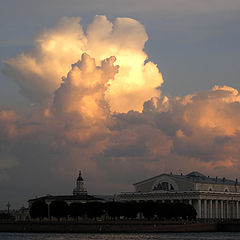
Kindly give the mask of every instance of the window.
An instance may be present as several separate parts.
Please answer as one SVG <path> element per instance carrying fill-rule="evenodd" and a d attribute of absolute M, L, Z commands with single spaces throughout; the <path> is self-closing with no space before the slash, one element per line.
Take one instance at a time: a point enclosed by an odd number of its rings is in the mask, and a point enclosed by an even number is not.
<path fill-rule="evenodd" d="M 159 183 L 155 185 L 154 184 L 153 191 L 159 190 L 168 191 L 173 191 L 174 189 L 173 185 L 167 182 L 163 182 Z"/>
<path fill-rule="evenodd" d="M 163 184 L 159 183 L 158 184 L 154 186 L 153 191 L 158 190 L 163 190 L 162 185 Z"/>
<path fill-rule="evenodd" d="M 168 191 L 169 190 L 169 186 L 168 182 L 162 182 L 162 186 L 163 190 Z"/>

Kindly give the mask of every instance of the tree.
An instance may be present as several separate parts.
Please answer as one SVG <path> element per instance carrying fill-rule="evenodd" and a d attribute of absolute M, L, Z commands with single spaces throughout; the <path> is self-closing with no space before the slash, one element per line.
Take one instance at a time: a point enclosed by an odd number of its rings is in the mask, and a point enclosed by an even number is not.
<path fill-rule="evenodd" d="M 143 216 L 149 220 L 152 219 L 157 212 L 156 209 L 156 203 L 152 201 L 146 201 L 139 203 L 140 205 L 140 212 L 142 212 Z"/>
<path fill-rule="evenodd" d="M 68 213 L 68 205 L 65 201 L 57 200 L 52 202 L 51 201 L 50 208 L 50 216 L 55 217 L 59 220 L 61 219 L 59 218 L 67 217 Z"/>
<path fill-rule="evenodd" d="M 8 213 L 0 213 L 0 220 L 15 220 L 15 217 Z"/>
<path fill-rule="evenodd" d="M 195 209 L 192 205 L 188 204 L 185 204 L 185 214 L 184 218 L 187 218 L 191 220 L 192 219 L 196 219 L 197 213 Z"/>
<path fill-rule="evenodd" d="M 184 218 L 185 212 L 185 204 L 180 202 L 174 202 L 176 203 L 172 203 L 172 217 L 175 218 Z"/>
<path fill-rule="evenodd" d="M 158 217 L 160 219 L 164 217 L 164 204 L 160 202 L 157 202 L 155 207 L 156 209 L 156 214 Z"/>
<path fill-rule="evenodd" d="M 38 200 L 33 202 L 30 208 L 30 214 L 31 218 L 35 219 L 37 218 L 41 219 L 45 217 L 48 217 L 48 207 L 44 200 Z"/>
<path fill-rule="evenodd" d="M 117 218 L 118 218 L 123 215 L 122 207 L 122 203 L 120 202 L 108 202 L 106 203 L 105 204 L 105 209 L 109 217 L 114 219 Z"/>
<path fill-rule="evenodd" d="M 159 219 L 164 218 L 168 219 L 174 216 L 173 215 L 174 210 L 172 206 L 172 204 L 168 203 L 156 203 L 155 207 L 156 211 L 155 211 L 157 216 L 158 216 Z"/>
<path fill-rule="evenodd" d="M 86 209 L 86 213 L 88 218 L 92 219 L 95 218 L 95 221 L 97 217 L 101 217 L 102 216 L 104 212 L 104 208 L 103 203 L 99 202 L 88 202 L 90 203 L 85 203 L 87 204 Z"/>
<path fill-rule="evenodd" d="M 133 219 L 137 217 L 137 213 L 139 212 L 139 204 L 137 202 L 133 201 L 131 201 L 123 203 L 122 207 L 123 215 L 125 218 L 129 219 Z"/>
<path fill-rule="evenodd" d="M 85 205 L 87 204 L 83 203 L 71 203 L 69 206 L 69 213 L 70 217 L 72 217 L 76 219 L 78 219 L 78 217 L 81 217 L 85 215 L 86 209 Z"/>
<path fill-rule="evenodd" d="M 196 213 L 197 215 L 196 211 L 192 205 L 179 202 L 177 203 L 173 203 L 172 209 L 173 213 L 173 216 L 171 217 L 178 218 L 188 219 L 192 219 L 196 218 Z"/>
<path fill-rule="evenodd" d="M 170 219 L 171 218 L 175 218 L 192 219 L 196 218 L 196 211 L 192 205 L 187 204 L 179 202 L 174 202 L 176 203 L 158 203 L 156 206 L 156 212 L 159 219 L 162 218 Z"/>

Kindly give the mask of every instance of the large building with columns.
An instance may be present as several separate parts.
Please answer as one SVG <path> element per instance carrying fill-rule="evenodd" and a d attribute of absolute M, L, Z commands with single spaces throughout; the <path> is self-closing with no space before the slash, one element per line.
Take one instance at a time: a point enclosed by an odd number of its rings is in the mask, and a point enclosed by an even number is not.
<path fill-rule="evenodd" d="M 195 207 L 197 214 L 197 218 L 214 219 L 240 218 L 239 208 L 240 194 L 240 185 L 237 179 L 235 181 L 224 178 L 213 177 L 206 176 L 198 172 L 192 172 L 186 175 L 180 174 L 180 175 L 169 173 L 171 174 L 162 174 L 142 181 L 134 184 L 135 192 L 126 192 L 122 193 L 118 196 L 121 201 L 145 201 L 150 200 L 163 202 L 168 201 L 172 202 L 179 201 L 189 203 Z"/>

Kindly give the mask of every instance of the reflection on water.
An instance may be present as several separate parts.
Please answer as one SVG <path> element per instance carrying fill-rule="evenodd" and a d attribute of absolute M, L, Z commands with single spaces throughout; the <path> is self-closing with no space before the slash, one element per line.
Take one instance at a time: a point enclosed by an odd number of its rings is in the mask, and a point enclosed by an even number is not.
<path fill-rule="evenodd" d="M 211 233 L 167 233 L 145 234 L 60 234 L 56 234 L 52 233 L 48 234 L 46 233 L 42 234 L 36 233 L 0 233 L 0 240 L 240 240 L 240 233 L 227 232 L 221 233 L 223 232 L 213 232 Z"/>

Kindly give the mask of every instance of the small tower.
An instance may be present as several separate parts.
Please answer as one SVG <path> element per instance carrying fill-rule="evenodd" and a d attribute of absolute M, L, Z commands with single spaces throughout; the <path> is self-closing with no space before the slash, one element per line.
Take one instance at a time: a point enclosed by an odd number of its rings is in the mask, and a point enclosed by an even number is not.
<path fill-rule="evenodd" d="M 81 171 L 79 171 L 79 175 L 76 181 L 76 188 L 73 189 L 73 195 L 87 195 L 87 191 L 84 186 L 84 181 L 81 174 Z"/>

